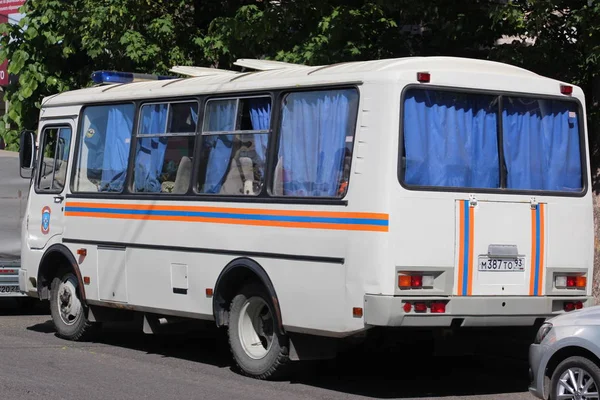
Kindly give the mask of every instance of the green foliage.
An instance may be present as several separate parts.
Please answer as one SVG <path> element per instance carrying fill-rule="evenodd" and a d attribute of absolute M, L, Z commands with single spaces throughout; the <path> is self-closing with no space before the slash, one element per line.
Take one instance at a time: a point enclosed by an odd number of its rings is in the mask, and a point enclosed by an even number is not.
<path fill-rule="evenodd" d="M 4 24 L 0 26 L 0 32 L 4 34 L 0 40 L 0 59 L 10 59 L 8 72 L 18 77 L 18 82 L 14 82 L 6 88 L 5 99 L 10 103 L 9 110 L 0 125 L 0 132 L 9 149 L 16 149 L 18 144 L 18 132 L 23 129 L 35 129 L 41 102 L 44 97 L 63 91 L 91 85 L 90 76 L 95 69 L 111 69 L 153 73 L 166 73 L 169 67 L 176 64 L 194 64 L 193 55 L 199 51 L 189 38 L 199 34 L 194 22 L 195 10 L 184 1 L 140 0 L 74 0 L 67 2 L 55 0 L 29 0 L 21 10 L 27 15 L 16 25 Z"/>
<path fill-rule="evenodd" d="M 448 55 L 498 60 L 525 67 L 538 73 L 580 85 L 586 92 L 592 142 L 592 153 L 597 154 L 598 140 L 600 69 L 600 2 L 585 0 L 514 0 L 506 2 L 491 0 L 476 0 L 461 2 L 446 0 L 415 1 L 411 0 L 193 0 L 70 0 L 28 0 L 23 9 L 27 16 L 17 25 L 0 24 L 0 60 L 11 59 L 9 72 L 20 78 L 6 89 L 5 97 L 10 103 L 10 110 L 0 123 L 0 133 L 11 150 L 17 147 L 17 132 L 24 128 L 35 129 L 42 98 L 63 91 L 91 85 L 90 74 L 95 70 L 104 69 L 165 74 L 172 65 L 193 65 L 231 68 L 236 58 L 262 58 L 314 65 L 380 58 L 427 55 Z M 519 39 L 536 38 L 533 46 L 520 39 L 500 46 L 495 41 L 504 35 Z"/>

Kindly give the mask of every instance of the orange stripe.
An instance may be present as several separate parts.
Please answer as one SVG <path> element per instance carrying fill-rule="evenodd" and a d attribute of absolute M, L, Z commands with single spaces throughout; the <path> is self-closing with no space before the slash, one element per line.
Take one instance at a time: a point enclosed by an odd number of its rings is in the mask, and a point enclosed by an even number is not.
<path fill-rule="evenodd" d="M 530 294 L 532 297 L 534 293 L 535 273 L 535 267 L 536 257 L 535 253 L 536 247 L 536 210 L 532 208 L 531 213 L 531 253 L 530 282 Z"/>
<path fill-rule="evenodd" d="M 470 206 L 469 213 L 469 250 L 468 269 L 469 273 L 468 280 L 468 285 L 467 292 L 468 296 L 472 296 L 472 287 L 474 270 L 473 267 L 474 238 L 474 208 Z"/>
<path fill-rule="evenodd" d="M 108 213 L 67 212 L 66 211 L 65 216 L 96 218 L 121 219 L 136 220 L 163 221 L 200 222 L 212 223 L 242 225 L 282 227 L 299 228 L 327 229 L 334 230 L 369 231 L 388 232 L 388 226 L 368 225 L 360 225 L 324 223 L 316 222 L 312 223 L 298 222 L 270 221 L 258 221 L 242 219 L 226 218 L 193 217 L 183 216 L 164 216 L 142 215 L 123 215 Z"/>
<path fill-rule="evenodd" d="M 188 206 L 175 206 L 148 204 L 121 204 L 101 203 L 69 202 L 64 206 L 69 207 L 84 207 L 107 208 L 118 209 L 141 210 L 183 211 L 196 212 L 208 212 L 231 213 L 251 215 L 259 214 L 262 215 L 287 216 L 298 216 L 331 217 L 364 218 L 383 220 L 387 220 L 390 216 L 384 213 L 350 212 L 305 211 L 301 210 L 279 210 L 257 209 L 218 207 Z"/>
<path fill-rule="evenodd" d="M 541 296 L 542 294 L 542 289 L 544 266 L 544 260 L 545 238 L 545 226 L 544 222 L 545 216 L 545 205 L 540 203 L 540 259 L 539 263 L 538 284 L 538 295 Z"/>
<path fill-rule="evenodd" d="M 458 272 L 458 295 L 460 296 L 462 292 L 463 288 L 462 284 L 464 276 L 463 274 L 464 256 L 464 245 L 465 247 L 464 238 L 464 230 L 465 228 L 464 223 L 465 219 L 464 210 L 464 201 L 459 201 L 459 219 L 460 223 L 459 234 L 459 249 Z"/>

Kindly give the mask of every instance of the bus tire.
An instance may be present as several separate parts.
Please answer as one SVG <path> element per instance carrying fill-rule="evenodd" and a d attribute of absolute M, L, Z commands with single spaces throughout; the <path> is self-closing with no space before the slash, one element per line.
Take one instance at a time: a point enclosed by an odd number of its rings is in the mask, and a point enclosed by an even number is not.
<path fill-rule="evenodd" d="M 258 379 L 274 379 L 282 377 L 289 367 L 289 341 L 287 336 L 280 334 L 277 328 L 273 304 L 267 291 L 260 284 L 250 284 L 243 287 L 238 295 L 233 298 L 230 308 L 228 330 L 229 345 L 235 362 L 239 370 L 246 375 Z"/>
<path fill-rule="evenodd" d="M 51 284 L 50 303 L 50 309 L 53 322 L 59 337 L 70 340 L 76 341 L 83 340 L 90 335 L 94 327 L 92 323 L 88 321 L 85 306 L 81 300 L 78 289 L 78 281 L 76 276 L 71 272 L 59 273 L 53 280 Z"/>

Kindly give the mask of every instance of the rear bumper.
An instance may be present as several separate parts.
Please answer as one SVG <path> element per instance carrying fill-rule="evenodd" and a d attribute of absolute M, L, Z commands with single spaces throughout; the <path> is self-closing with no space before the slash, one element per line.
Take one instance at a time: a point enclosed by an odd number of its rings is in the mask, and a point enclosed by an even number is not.
<path fill-rule="evenodd" d="M 589 296 L 571 297 L 480 297 L 476 296 L 462 297 L 407 297 L 375 295 L 365 295 L 365 323 L 372 326 L 441 327 L 457 326 L 468 327 L 495 326 L 532 326 L 539 318 L 549 318 L 563 313 L 563 301 L 582 301 L 585 308 L 594 305 L 593 297 Z M 442 314 L 431 314 L 429 307 L 426 312 L 419 313 L 412 310 L 406 314 L 403 308 L 405 303 L 423 302 L 428 303 L 432 301 L 446 301 L 446 311 Z"/>

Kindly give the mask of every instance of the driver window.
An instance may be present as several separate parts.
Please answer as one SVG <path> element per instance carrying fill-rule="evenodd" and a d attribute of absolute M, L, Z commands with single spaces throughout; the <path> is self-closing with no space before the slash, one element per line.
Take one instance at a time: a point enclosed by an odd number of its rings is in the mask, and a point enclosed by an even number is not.
<path fill-rule="evenodd" d="M 40 152 L 40 165 L 37 186 L 38 191 L 54 192 L 61 193 L 66 183 L 67 169 L 71 138 L 71 129 L 67 127 L 63 128 L 48 128 L 43 131 L 41 151 Z"/>

